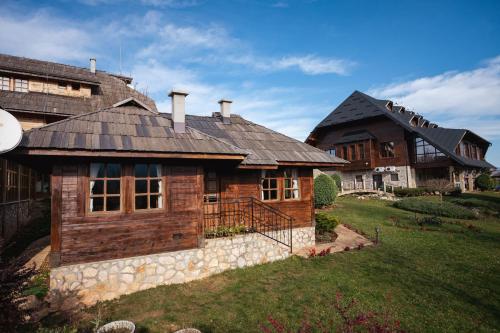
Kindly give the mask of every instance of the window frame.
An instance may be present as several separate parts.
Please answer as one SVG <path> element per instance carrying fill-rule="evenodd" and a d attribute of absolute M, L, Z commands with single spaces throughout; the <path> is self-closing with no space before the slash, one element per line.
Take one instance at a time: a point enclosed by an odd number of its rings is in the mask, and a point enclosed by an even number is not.
<path fill-rule="evenodd" d="M 163 178 L 164 174 L 163 165 L 160 163 L 135 163 L 132 168 L 133 174 L 133 185 L 134 190 L 133 193 L 133 212 L 138 212 L 157 211 L 165 209 L 164 198 L 164 192 L 165 182 Z M 135 173 L 135 169 L 136 165 L 147 165 L 147 177 L 137 177 Z M 147 200 L 147 208 L 136 208 L 136 197 L 146 196 Z M 136 188 L 136 182 L 139 181 L 146 181 L 147 190 L 143 193 L 137 193 Z M 159 182 L 159 188 L 158 192 L 151 192 L 151 180 L 155 180 Z M 153 166 L 158 166 L 159 174 L 155 177 L 150 176 L 150 168 Z M 158 196 L 158 207 L 154 208 L 151 208 L 151 196 Z"/>
<path fill-rule="evenodd" d="M 357 160 L 356 147 L 356 145 L 355 144 L 351 144 L 350 146 L 349 144 L 349 155 L 350 159 L 348 160 L 353 161 Z"/>
<path fill-rule="evenodd" d="M 365 144 L 363 143 L 359 143 L 357 144 L 358 150 L 358 159 L 360 160 L 364 160 L 366 159 L 365 148 Z"/>
<path fill-rule="evenodd" d="M 93 162 L 89 164 L 88 188 L 88 192 L 86 197 L 87 203 L 87 213 L 90 215 L 101 215 L 116 214 L 120 214 L 124 212 L 124 202 L 123 183 L 124 169 L 122 163 L 104 162 Z M 107 194 L 107 181 L 114 181 L 118 180 L 120 185 L 120 190 L 118 194 Z M 104 177 L 92 177 L 91 173 L 92 168 L 92 164 L 104 164 Z M 116 164 L 120 166 L 120 177 L 107 177 L 107 170 L 109 164 Z M 107 197 L 119 197 L 119 210 L 107 210 Z M 91 187 L 92 181 L 103 181 L 103 194 L 96 194 L 92 195 L 91 191 L 93 191 Z M 103 210 L 95 211 L 91 210 L 91 203 L 93 198 L 103 198 Z"/>
<path fill-rule="evenodd" d="M 396 157 L 395 146 L 396 146 L 394 141 L 388 141 L 384 142 L 381 142 L 380 145 L 379 157 L 382 158 L 394 158 Z M 387 149 L 388 146 L 391 146 L 392 143 L 392 156 L 385 156 L 384 152 L 385 153 L 386 153 L 390 150 Z"/>
<path fill-rule="evenodd" d="M 217 171 L 213 170 L 205 170 L 204 177 L 204 185 L 203 202 L 206 203 L 218 203 L 220 200 L 220 183 L 219 178 L 217 174 Z M 213 191 L 208 191 L 209 187 L 208 183 L 211 182 L 215 182 L 215 186 L 216 186 L 215 192 Z M 211 201 L 210 198 L 215 198 L 215 201 Z M 212 173 L 214 177 L 209 177 Z"/>
<path fill-rule="evenodd" d="M 283 187 L 283 201 L 294 201 L 301 200 L 300 180 L 298 168 L 287 168 L 283 170 L 283 183 L 282 181 Z M 291 193 L 297 193 L 296 197 L 287 198 L 286 195 L 287 191 L 291 191 Z M 290 180 L 290 185 L 291 183 L 292 187 L 287 187 L 286 184 L 286 180 Z M 287 177 L 287 171 L 291 173 L 290 177 Z M 296 182 L 296 188 L 294 184 L 294 183 L 294 179 Z"/>
<path fill-rule="evenodd" d="M 416 163 L 424 163 L 435 162 L 440 160 L 446 158 L 446 155 L 433 145 L 428 142 L 420 137 L 416 137 L 414 141 L 414 151 L 415 149 L 414 157 Z M 420 149 L 421 152 L 419 152 L 419 147 Z"/>
<path fill-rule="evenodd" d="M 399 182 L 399 174 L 397 173 L 391 173 L 390 176 L 390 181 L 393 182 Z M 393 176 L 396 176 L 397 179 L 393 179 Z"/>
<path fill-rule="evenodd" d="M 261 200 L 264 202 L 271 202 L 280 201 L 281 195 L 280 191 L 279 180 L 280 178 L 277 170 L 262 170 L 261 177 L 260 185 L 261 193 Z M 271 193 L 276 190 L 276 198 L 274 199 L 265 199 L 265 195 L 263 194 L 266 192 Z M 264 182 L 267 181 L 269 185 L 268 189 L 264 187 Z M 277 187 L 271 187 L 271 184 L 274 179 L 276 186 Z M 273 172 L 272 177 L 268 176 L 268 172 Z M 269 193 L 269 198 L 271 198 L 271 196 Z"/>
<path fill-rule="evenodd" d="M 10 91 L 10 77 L 2 76 L 0 76 L 0 91 Z"/>
<path fill-rule="evenodd" d="M 333 147 L 325 151 L 330 155 L 333 156 L 337 156 L 336 153 L 336 147 Z"/>
<path fill-rule="evenodd" d="M 20 92 L 27 93 L 29 90 L 29 80 L 27 79 L 16 78 L 14 81 L 14 91 L 16 92 Z M 18 82 L 20 83 L 18 86 Z M 17 87 L 20 86 L 20 88 Z"/>

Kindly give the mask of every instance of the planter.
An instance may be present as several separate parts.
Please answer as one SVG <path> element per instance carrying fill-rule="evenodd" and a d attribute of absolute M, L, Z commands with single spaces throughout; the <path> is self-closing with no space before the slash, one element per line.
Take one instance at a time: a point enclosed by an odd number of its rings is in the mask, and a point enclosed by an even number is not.
<path fill-rule="evenodd" d="M 135 325 L 132 322 L 128 321 L 122 320 L 120 321 L 115 321 L 107 324 L 101 327 L 97 330 L 97 333 L 134 333 L 135 329 Z"/>

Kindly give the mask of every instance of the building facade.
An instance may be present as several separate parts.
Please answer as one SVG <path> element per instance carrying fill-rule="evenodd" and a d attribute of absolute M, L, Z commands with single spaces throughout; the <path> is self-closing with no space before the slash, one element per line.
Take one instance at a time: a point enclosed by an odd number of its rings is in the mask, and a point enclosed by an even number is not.
<path fill-rule="evenodd" d="M 305 142 L 351 162 L 339 172 L 342 177 L 344 190 L 383 189 L 389 187 L 407 187 L 444 186 L 459 187 L 465 191 L 475 190 L 474 179 L 482 171 L 494 167 L 484 159 L 490 143 L 469 130 L 444 128 L 430 122 L 421 116 L 400 106 L 396 106 L 390 101 L 376 99 L 360 92 L 355 91 L 320 123 L 315 128 Z"/>

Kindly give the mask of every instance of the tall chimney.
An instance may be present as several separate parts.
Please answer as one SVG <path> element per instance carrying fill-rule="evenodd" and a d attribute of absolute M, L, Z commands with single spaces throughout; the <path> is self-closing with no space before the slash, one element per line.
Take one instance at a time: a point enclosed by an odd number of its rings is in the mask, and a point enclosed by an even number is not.
<path fill-rule="evenodd" d="M 174 132 L 181 133 L 185 133 L 185 99 L 188 94 L 187 92 L 172 90 L 169 95 L 172 99 L 172 117 Z"/>
<path fill-rule="evenodd" d="M 90 72 L 95 74 L 96 70 L 96 59 L 94 58 L 90 58 Z"/>
<path fill-rule="evenodd" d="M 220 112 L 222 116 L 223 120 L 224 123 L 229 124 L 230 122 L 231 109 L 231 105 L 232 101 L 230 100 L 222 99 L 218 102 L 220 105 Z"/>

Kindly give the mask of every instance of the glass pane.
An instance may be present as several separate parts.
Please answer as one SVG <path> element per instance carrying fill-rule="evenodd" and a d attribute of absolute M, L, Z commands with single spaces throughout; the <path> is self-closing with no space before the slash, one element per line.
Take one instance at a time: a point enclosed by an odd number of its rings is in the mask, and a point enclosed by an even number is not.
<path fill-rule="evenodd" d="M 107 164 L 107 177 L 110 178 L 119 178 L 121 175 L 121 168 L 120 164 Z"/>
<path fill-rule="evenodd" d="M 150 208 L 162 208 L 162 199 L 161 201 L 162 196 L 160 195 L 151 195 L 150 198 Z"/>
<path fill-rule="evenodd" d="M 293 197 L 294 199 L 298 199 L 299 197 L 299 191 L 300 190 L 297 189 L 293 190 Z"/>
<path fill-rule="evenodd" d="M 105 176 L 104 169 L 104 163 L 91 163 L 90 168 L 90 177 L 93 178 L 102 178 Z"/>
<path fill-rule="evenodd" d="M 102 197 L 98 197 L 100 198 L 91 198 L 90 201 L 90 210 L 91 212 L 102 211 L 104 210 L 104 201 Z"/>
<path fill-rule="evenodd" d="M 269 200 L 269 191 L 263 191 L 263 200 Z"/>
<path fill-rule="evenodd" d="M 159 180 L 153 179 L 151 180 L 150 181 L 150 193 L 157 193 L 161 192 L 161 181 Z"/>
<path fill-rule="evenodd" d="M 287 188 L 291 188 L 292 186 L 292 182 L 290 178 L 286 178 L 288 179 L 284 179 L 284 187 Z"/>
<path fill-rule="evenodd" d="M 106 190 L 107 194 L 120 194 L 120 180 L 108 180 L 107 182 L 107 186 Z"/>
<path fill-rule="evenodd" d="M 147 193 L 147 180 L 136 180 L 135 183 L 135 193 Z"/>
<path fill-rule="evenodd" d="M 270 179 L 270 188 L 277 188 L 277 179 Z"/>
<path fill-rule="evenodd" d="M 105 181 L 101 180 L 90 181 L 90 194 L 92 195 L 99 194 L 103 194 L 104 192 L 104 182 Z"/>
<path fill-rule="evenodd" d="M 117 197 L 107 197 L 106 200 L 106 210 L 109 211 L 113 211 L 120 210 L 120 197 L 116 196 Z"/>
<path fill-rule="evenodd" d="M 135 177 L 143 177 L 141 178 L 147 177 L 147 164 L 136 164 L 134 168 L 134 173 Z"/>
<path fill-rule="evenodd" d="M 152 177 L 161 177 L 161 165 L 159 164 L 151 164 L 149 170 L 149 176 Z"/>
<path fill-rule="evenodd" d="M 276 200 L 277 198 L 277 190 L 271 190 L 270 193 L 270 200 Z"/>
<path fill-rule="evenodd" d="M 207 191 L 212 192 L 216 192 L 217 190 L 217 183 L 218 182 L 210 180 L 212 181 L 208 181 L 207 186 Z"/>
<path fill-rule="evenodd" d="M 262 182 L 262 187 L 265 189 L 269 188 L 269 179 L 263 179 Z"/>
<path fill-rule="evenodd" d="M 136 196 L 135 199 L 135 209 L 147 209 L 147 196 Z"/>
<path fill-rule="evenodd" d="M 292 197 L 292 190 L 285 190 L 285 199 L 291 199 Z"/>

